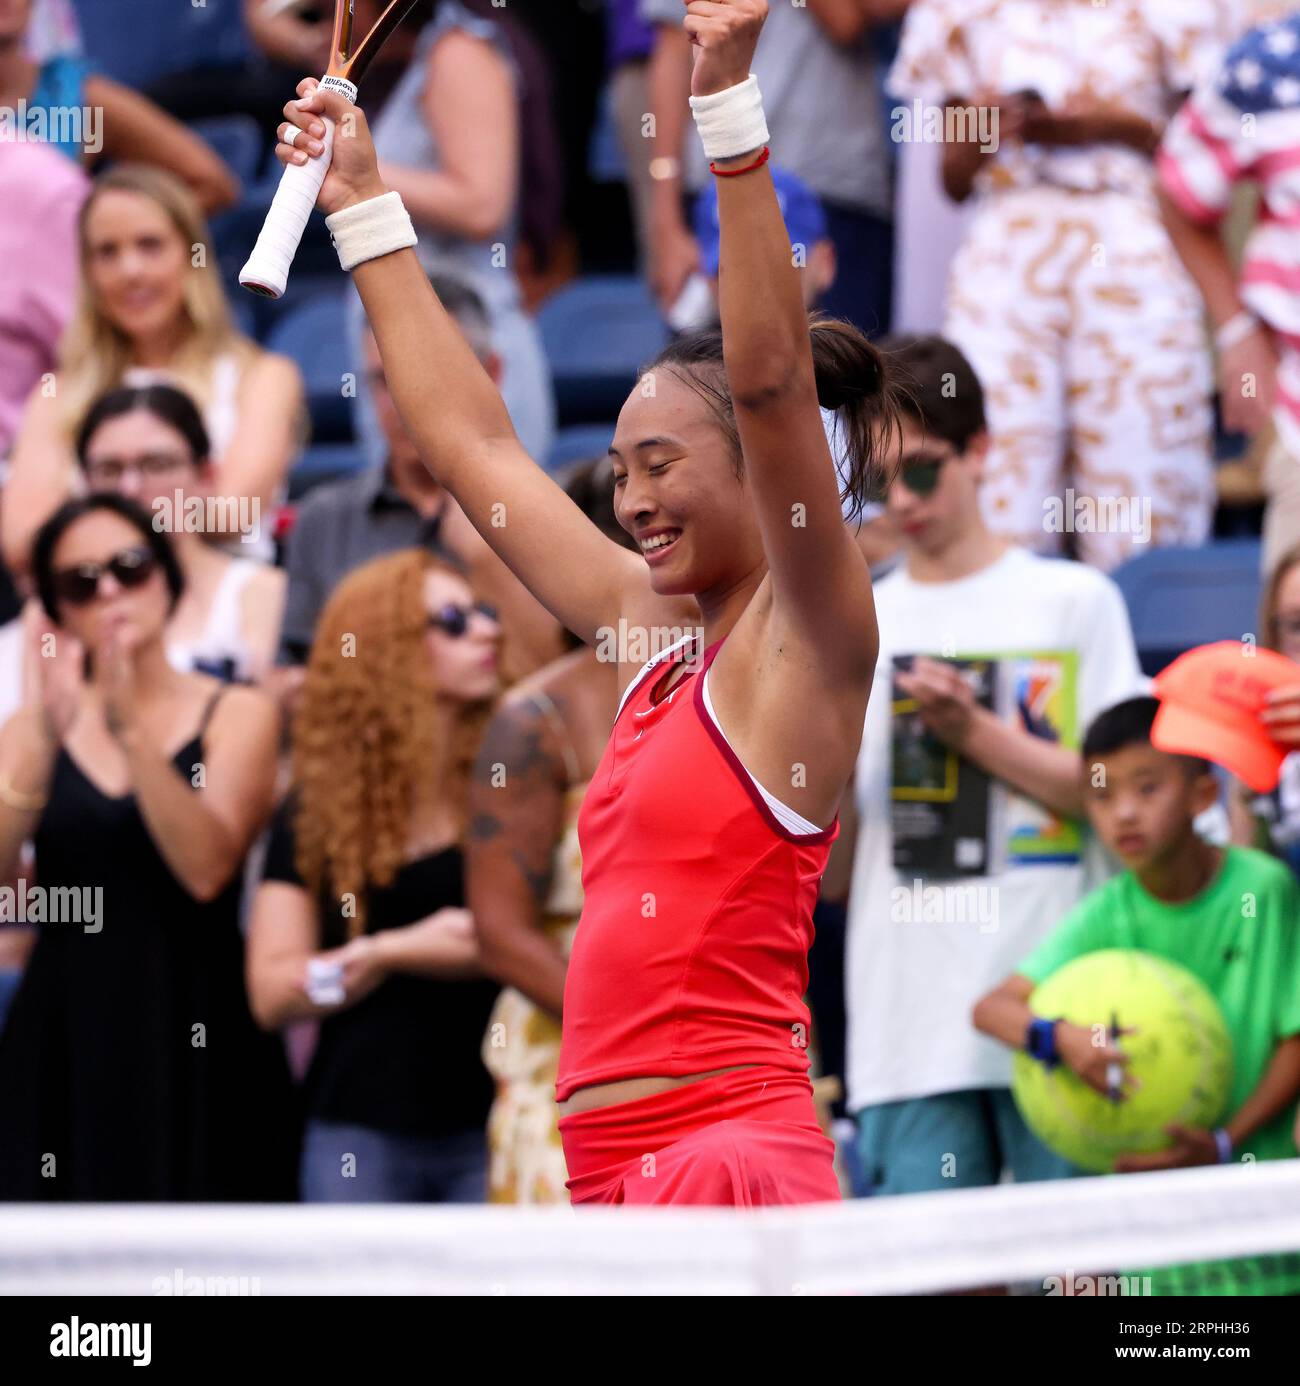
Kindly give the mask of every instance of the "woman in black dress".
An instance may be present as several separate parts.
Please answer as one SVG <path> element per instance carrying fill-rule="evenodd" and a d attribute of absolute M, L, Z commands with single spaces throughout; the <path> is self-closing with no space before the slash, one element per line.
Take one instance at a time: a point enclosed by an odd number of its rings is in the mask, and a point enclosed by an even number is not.
<path fill-rule="evenodd" d="M 498 987 L 482 975 L 473 923 L 465 906 L 463 856 L 470 771 L 499 687 L 501 631 L 493 611 L 477 601 L 457 566 L 424 550 L 410 549 L 367 563 L 344 579 L 321 615 L 294 721 L 294 796 L 277 817 L 250 923 L 250 995 L 255 1014 L 269 1029 L 302 1019 L 320 1019 L 320 1038 L 306 1082 L 308 1120 L 301 1170 L 302 1197 L 311 1202 L 478 1202 L 486 1196 L 486 1122 L 494 1087 L 479 1050 Z"/>
<path fill-rule="evenodd" d="M 171 668 L 163 635 L 184 583 L 166 534 L 155 531 L 147 512 L 122 496 L 98 495 L 67 503 L 41 528 L 33 563 L 40 599 L 53 625 L 36 653 L 43 696 L 14 715 L 0 732 L 0 879 L 14 874 L 23 841 L 34 838 L 37 881 L 23 893 L 28 911 L 40 902 L 46 917 L 0 1044 L 0 1200 L 148 1201 L 292 1198 L 295 1130 L 291 1086 L 283 1048 L 255 1027 L 246 999 L 237 913 L 244 856 L 270 813 L 276 750 L 276 716 L 263 694 Z"/>

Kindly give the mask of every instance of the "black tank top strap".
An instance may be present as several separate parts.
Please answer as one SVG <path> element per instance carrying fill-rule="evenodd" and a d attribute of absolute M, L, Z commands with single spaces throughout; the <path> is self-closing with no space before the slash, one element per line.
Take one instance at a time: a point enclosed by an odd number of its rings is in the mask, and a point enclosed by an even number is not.
<path fill-rule="evenodd" d="M 212 717 L 218 703 L 231 685 L 227 683 L 221 683 L 212 693 L 204 709 L 197 733 L 194 739 L 201 743 L 205 737 Z"/>

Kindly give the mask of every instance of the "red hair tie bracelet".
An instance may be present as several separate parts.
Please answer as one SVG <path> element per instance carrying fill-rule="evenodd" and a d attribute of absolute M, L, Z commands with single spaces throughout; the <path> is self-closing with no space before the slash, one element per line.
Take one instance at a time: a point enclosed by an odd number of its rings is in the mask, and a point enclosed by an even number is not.
<path fill-rule="evenodd" d="M 714 161 L 709 163 L 710 172 L 716 176 L 723 177 L 739 176 L 759 168 L 767 162 L 770 157 L 770 146 L 765 145 L 755 160 L 751 163 L 737 169 L 721 170 Z"/>

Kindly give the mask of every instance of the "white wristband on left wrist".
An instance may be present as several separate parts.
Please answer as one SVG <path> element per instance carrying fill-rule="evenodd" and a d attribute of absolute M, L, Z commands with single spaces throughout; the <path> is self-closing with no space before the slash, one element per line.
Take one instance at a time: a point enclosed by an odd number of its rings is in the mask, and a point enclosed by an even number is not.
<path fill-rule="evenodd" d="M 737 157 L 760 149 L 770 141 L 756 76 L 751 73 L 747 80 L 722 91 L 699 97 L 690 96 L 690 104 L 706 157 L 712 161 Z"/>

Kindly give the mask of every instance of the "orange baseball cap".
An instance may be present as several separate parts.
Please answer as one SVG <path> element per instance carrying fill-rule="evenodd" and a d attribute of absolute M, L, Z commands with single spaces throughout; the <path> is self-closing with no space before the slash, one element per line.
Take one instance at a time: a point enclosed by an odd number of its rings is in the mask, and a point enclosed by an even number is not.
<path fill-rule="evenodd" d="M 1277 653 L 1230 640 L 1197 647 L 1176 659 L 1153 680 L 1153 692 L 1161 704 L 1152 729 L 1152 745 L 1165 752 L 1201 757 L 1227 768 L 1257 792 L 1269 792 L 1277 786 L 1281 766 L 1290 749 L 1275 742 L 1258 716 L 1275 688 L 1300 686 L 1300 665 Z"/>

